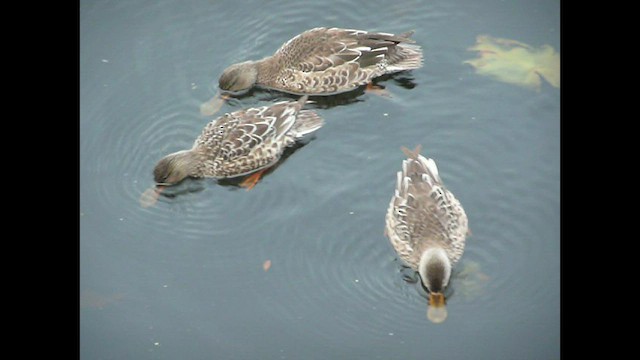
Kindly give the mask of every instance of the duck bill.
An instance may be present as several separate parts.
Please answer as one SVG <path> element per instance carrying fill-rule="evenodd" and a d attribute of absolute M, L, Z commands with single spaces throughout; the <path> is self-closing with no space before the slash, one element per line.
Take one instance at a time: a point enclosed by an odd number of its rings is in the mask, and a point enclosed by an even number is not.
<path fill-rule="evenodd" d="M 445 305 L 445 298 L 443 294 L 441 293 L 430 293 L 429 296 L 429 305 L 435 307 L 444 307 Z"/>

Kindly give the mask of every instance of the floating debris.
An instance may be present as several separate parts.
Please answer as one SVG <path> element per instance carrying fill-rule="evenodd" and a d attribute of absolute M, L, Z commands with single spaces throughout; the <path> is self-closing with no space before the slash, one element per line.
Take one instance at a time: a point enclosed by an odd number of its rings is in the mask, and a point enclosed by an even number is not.
<path fill-rule="evenodd" d="M 479 58 L 468 60 L 463 62 L 472 65 L 478 74 L 489 76 L 499 81 L 518 85 L 539 91 L 541 86 L 541 79 L 544 78 L 552 87 L 560 88 L 560 55 L 549 45 L 543 45 L 537 48 L 515 40 L 500 38 L 496 38 L 486 35 L 478 35 L 476 44 L 467 50 L 479 52 Z"/>
<path fill-rule="evenodd" d="M 266 260 L 263 264 L 263 269 L 265 272 L 269 270 L 270 269 L 272 264 L 271 260 Z"/>

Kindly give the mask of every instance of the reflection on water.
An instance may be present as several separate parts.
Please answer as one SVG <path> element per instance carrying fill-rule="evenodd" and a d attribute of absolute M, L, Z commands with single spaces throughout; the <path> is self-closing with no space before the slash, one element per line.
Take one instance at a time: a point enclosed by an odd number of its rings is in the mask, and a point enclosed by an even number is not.
<path fill-rule="evenodd" d="M 86 309 L 102 309 L 108 306 L 116 303 L 121 301 L 126 295 L 122 293 L 106 294 L 101 294 L 94 291 L 85 289 L 81 291 L 80 296 L 80 307 Z"/>
<path fill-rule="evenodd" d="M 464 297 L 466 301 L 471 301 L 478 300 L 482 295 L 486 295 L 486 290 L 491 277 L 482 271 L 481 265 L 477 262 L 473 261 L 467 261 L 461 264 L 459 273 L 454 273 L 454 277 L 458 280 L 456 280 L 458 292 L 460 294 Z"/>
<path fill-rule="evenodd" d="M 542 85 L 538 93 L 479 75 L 465 62 L 472 53 L 467 50 L 479 33 L 559 50 L 559 10 L 557 1 L 432 1 L 402 0 L 389 4 L 373 1 L 290 2 L 179 1 L 165 0 L 154 2 L 81 2 L 80 107 L 80 236 L 81 358 L 192 359 L 256 359 L 400 358 L 511 359 L 559 358 L 559 89 Z M 327 122 L 315 139 L 289 154 L 249 192 L 231 182 L 189 179 L 161 193 L 154 206 L 140 207 L 140 196 L 153 184 L 153 167 L 162 156 L 188 147 L 212 117 L 200 114 L 200 105 L 215 96 L 218 76 L 228 65 L 245 59 L 261 59 L 297 33 L 318 25 L 396 32 L 415 29 L 414 40 L 424 48 L 425 62 L 421 69 L 376 79 L 392 97 L 377 96 L 362 89 L 332 97 L 311 97 L 311 105 Z M 419 143 L 441 166 L 448 187 L 464 205 L 474 232 L 451 279 L 447 321 L 436 326 L 426 319 L 427 296 L 419 281 L 412 284 L 383 233 L 385 214 L 401 157 L 400 146 Z M 222 103 L 217 114 L 299 98 L 274 91 L 256 90 Z"/>
<path fill-rule="evenodd" d="M 204 116 L 211 116 L 218 112 L 223 106 L 225 101 L 228 100 L 228 97 L 221 95 L 219 90 L 212 98 L 205 102 L 200 105 L 200 114 Z"/>

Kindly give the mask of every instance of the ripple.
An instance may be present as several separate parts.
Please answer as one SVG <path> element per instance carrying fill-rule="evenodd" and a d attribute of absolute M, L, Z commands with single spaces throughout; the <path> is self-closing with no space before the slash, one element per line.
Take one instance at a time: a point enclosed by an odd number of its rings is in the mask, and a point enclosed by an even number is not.
<path fill-rule="evenodd" d="M 102 111 L 94 111 L 83 121 L 92 122 L 92 126 L 103 131 L 83 132 L 81 136 L 82 172 L 101 180 L 83 186 L 84 191 L 91 191 L 98 201 L 110 210 L 114 218 L 130 221 L 144 228 L 169 228 L 172 221 L 167 221 L 172 213 L 155 209 L 142 209 L 139 204 L 140 195 L 153 184 L 152 169 L 160 158 L 169 153 L 190 147 L 206 122 L 197 114 L 197 100 L 182 94 L 161 103 L 155 102 L 137 103 L 138 99 L 130 98 L 102 98 L 102 104 L 93 105 Z M 122 117 L 118 114 L 127 113 L 122 109 L 127 109 L 132 116 L 128 118 Z"/>
<path fill-rule="evenodd" d="M 467 246 L 461 262 L 457 265 L 451 283 L 450 316 L 476 311 L 478 306 L 490 308 L 493 312 L 512 311 L 522 317 L 530 313 L 531 307 L 557 302 L 557 289 L 548 286 L 548 276 L 534 277 L 534 281 L 520 281 L 544 264 L 549 264 L 548 254 L 558 254 L 553 245 L 553 238 L 545 239 L 552 247 L 541 246 L 531 226 L 557 215 L 558 193 L 551 192 L 534 199 L 529 190 L 533 187 L 549 188 L 558 183 L 558 178 L 549 177 L 549 166 L 539 162 L 525 174 L 513 170 L 524 157 L 521 142 L 529 136 L 524 129 L 507 133 L 494 130 L 499 124 L 465 120 L 454 111 L 449 115 L 458 122 L 469 122 L 467 127 L 456 124 L 446 125 L 447 117 L 422 129 L 404 129 L 401 119 L 361 128 L 364 123 L 378 121 L 370 118 L 359 118 L 330 120 L 325 130 L 334 142 L 317 142 L 314 147 L 315 154 L 321 158 L 322 169 L 308 169 L 309 175 L 317 180 L 309 199 L 314 205 L 309 216 L 331 224 L 335 238 L 329 239 L 315 238 L 308 234 L 323 233 L 314 227 L 302 229 L 297 224 L 310 224 L 312 219 L 291 220 L 287 228 L 297 238 L 311 243 L 288 245 L 278 243 L 277 239 L 290 237 L 265 227 L 264 232 L 274 240 L 273 249 L 286 249 L 287 257 L 277 261 L 278 267 L 284 267 L 285 281 L 302 289 L 285 295 L 300 304 L 298 309 L 281 308 L 284 317 L 288 311 L 292 321 L 304 314 L 304 309 L 324 302 L 347 309 L 335 315 L 335 320 L 346 333 L 353 330 L 355 325 L 373 337 L 388 337 L 388 326 L 402 318 L 402 323 L 409 328 L 422 328 L 425 322 L 426 294 L 421 289 L 402 280 L 401 269 L 387 240 L 382 234 L 385 212 L 403 156 L 398 147 L 389 146 L 394 143 L 412 147 L 421 142 L 426 149 L 423 153 L 436 159 L 444 181 L 462 203 L 468 214 L 473 235 L 467 240 Z M 478 263 L 483 287 L 480 297 L 472 299 L 458 295 L 465 292 L 465 279 L 456 277 L 468 263 Z M 300 284 L 302 278 L 308 278 L 323 294 L 304 292 L 310 287 Z M 514 152 L 504 164 L 495 162 L 491 155 L 506 152 Z M 335 208 L 343 208 L 341 216 L 320 212 L 329 203 Z M 358 309 L 367 309 L 381 312 L 374 318 L 361 319 L 362 313 Z M 465 131 L 474 132 L 476 141 L 458 142 L 451 140 L 457 137 L 469 138 Z M 367 178 L 364 183 L 360 173 L 381 175 Z M 323 334 L 324 329 L 317 329 L 318 337 L 339 336 Z M 397 157 L 375 155 L 396 151 Z M 339 151 L 331 147 L 332 143 L 341 143 Z M 372 210 L 372 201 L 378 205 Z M 372 227 L 380 232 L 366 230 Z M 512 301 L 513 297 L 524 301 Z M 473 192 L 469 189 L 484 189 Z"/>
<path fill-rule="evenodd" d="M 437 163 L 443 180 L 465 207 L 473 235 L 468 239 L 463 261 L 467 259 L 478 262 L 489 279 L 482 304 L 496 311 L 508 311 L 524 316 L 531 311 L 531 305 L 542 307 L 546 304 L 559 302 L 554 297 L 558 290 L 549 284 L 560 284 L 549 277 L 557 273 L 560 264 L 553 265 L 558 253 L 559 243 L 553 229 L 558 228 L 559 204 L 559 192 L 533 193 L 531 189 L 538 188 L 559 189 L 559 172 L 546 163 L 535 161 L 537 155 L 521 145 L 530 138 L 531 125 L 511 126 L 508 133 L 500 130 L 502 121 L 518 121 L 513 119 L 502 119 L 494 121 L 470 121 L 467 131 L 474 132 L 477 141 L 467 142 L 456 142 L 456 149 L 452 150 L 445 142 L 455 136 L 466 136 L 462 134 L 443 134 L 430 138 L 430 148 Z M 529 158 L 534 165 L 525 172 L 517 171 Z M 500 164 L 491 156 L 498 153 L 502 154 Z M 472 194 L 468 189 L 484 189 Z M 527 277 L 526 283 L 520 280 Z M 558 177 L 548 176 L 555 173 Z M 513 301 L 514 297 L 522 301 Z M 532 273 L 541 274 L 535 277 Z"/>
<path fill-rule="evenodd" d="M 81 149 L 81 194 L 81 210 L 86 220 L 97 206 L 108 237 L 84 236 L 82 241 L 116 241 L 122 234 L 163 250 L 126 258 L 142 276 L 131 276 L 133 289 L 164 277 L 197 280 L 184 282 L 185 294 L 207 286 L 224 291 L 265 281 L 272 287 L 257 287 L 262 291 L 274 290 L 269 297 L 256 299 L 254 311 L 272 311 L 287 324 L 310 320 L 316 323 L 288 328 L 302 336 L 339 345 L 358 336 L 375 342 L 399 333 L 398 327 L 417 334 L 427 325 L 425 293 L 420 286 L 403 280 L 403 268 L 384 234 L 384 217 L 402 159 L 401 146 L 423 145 L 425 155 L 435 158 L 444 181 L 466 208 L 473 233 L 452 279 L 448 322 L 473 314 L 512 314 L 515 319 L 555 300 L 553 265 L 559 202 L 557 192 L 530 191 L 557 187 L 556 170 L 540 159 L 544 144 L 532 148 L 530 138 L 545 135 L 539 127 L 518 121 L 534 121 L 543 110 L 534 97 L 529 99 L 526 117 L 510 106 L 494 111 L 497 85 L 478 86 L 459 80 L 464 71 L 457 53 L 466 54 L 449 43 L 438 48 L 447 71 L 433 67 L 379 80 L 385 85 L 411 90 L 389 99 L 370 96 L 357 92 L 317 100 L 307 107 L 316 109 L 327 122 L 306 145 L 295 149 L 250 192 L 235 186 L 233 181 L 189 180 L 164 193 L 153 207 L 143 208 L 138 204 L 141 194 L 153 184 L 152 168 L 163 155 L 190 147 L 209 119 L 199 115 L 199 105 L 216 92 L 218 75 L 231 63 L 271 55 L 284 41 L 314 26 L 335 26 L 396 33 L 416 28 L 416 41 L 433 52 L 434 31 L 460 14 L 454 5 L 417 1 L 387 4 L 384 11 L 371 2 L 336 1 L 328 8 L 321 2 L 294 2 L 279 0 L 268 3 L 274 16 L 246 16 L 232 1 L 214 2 L 203 16 L 176 15 L 169 21 L 152 21 L 172 13 L 152 6 L 145 14 L 136 14 L 127 25 L 152 22 L 130 46 L 134 49 L 130 64 L 112 57 L 99 64 L 106 69 L 122 66 L 121 71 L 94 79 L 93 71 L 82 70 L 83 85 L 95 79 L 95 86 L 82 88 Z M 223 112 L 295 98 L 275 92 L 258 90 L 223 104 Z M 465 280 L 460 272 L 473 261 L 489 279 L 480 298 L 469 299 L 461 295 Z M 139 248 L 125 245 L 107 253 L 101 264 L 111 264 L 110 256 L 126 257 Z M 218 337 L 239 323 L 223 323 Z M 499 100 L 512 105 L 521 100 L 520 95 Z M 194 312 L 210 311 L 185 299 Z M 165 271 L 152 265 L 172 267 L 154 278 L 148 273 Z M 209 304 L 209 299 L 197 299 L 196 303 Z M 269 260 L 268 273 L 260 266 Z M 438 71 L 431 82 L 423 79 Z M 171 51 L 161 51 L 163 46 L 172 46 Z"/>
<path fill-rule="evenodd" d="M 322 323 L 310 328 L 313 337 L 328 340 L 335 338 L 347 337 L 355 331 L 375 337 L 388 337 L 390 321 L 395 317 L 394 310 L 386 307 L 389 297 L 398 296 L 393 290 L 393 258 L 384 246 L 369 246 L 364 239 L 354 239 L 348 230 L 350 223 L 332 223 L 333 228 L 347 230 L 335 232 L 337 238 L 345 237 L 339 241 L 313 237 L 314 230 L 301 226 L 287 226 L 287 236 L 271 229 L 268 236 L 273 240 L 294 236 L 300 243 L 288 244 L 275 242 L 268 247 L 278 254 L 272 257 L 278 269 L 278 281 L 291 284 L 280 297 L 289 299 L 286 304 L 277 303 L 270 306 L 280 317 L 294 321 L 308 317 L 310 309 L 327 314 L 329 323 Z M 380 316 L 370 317 L 363 321 L 363 316 L 378 311 Z M 277 252 L 279 248 L 287 251 Z"/>
<path fill-rule="evenodd" d="M 402 267 L 386 237 L 383 236 L 383 220 L 378 210 L 376 223 L 372 224 L 374 211 L 369 212 L 362 210 L 349 211 L 347 207 L 340 216 L 322 215 L 321 219 L 331 224 L 333 237 L 329 239 L 312 235 L 320 232 L 317 226 L 287 226 L 286 233 L 272 229 L 265 229 L 273 241 L 265 251 L 278 254 L 270 256 L 277 270 L 271 274 L 279 276 L 276 281 L 290 284 L 284 289 L 279 289 L 281 298 L 288 299 L 285 303 L 268 304 L 268 308 L 287 321 L 299 321 L 308 317 L 308 311 L 326 314 L 327 319 L 308 328 L 311 337 L 327 341 L 352 337 L 355 332 L 364 338 L 382 340 L 388 338 L 389 334 L 407 329 L 422 329 L 429 323 L 426 317 L 427 303 L 426 294 L 418 284 L 411 284 L 403 280 Z M 451 318 L 465 313 L 460 305 L 460 297 L 453 297 L 449 304 Z M 292 237 L 299 240 L 294 243 L 277 242 L 279 238 L 287 239 Z M 292 219 L 291 224 L 310 224 L 305 219 Z M 336 193 L 334 200 L 342 196 Z"/>
<path fill-rule="evenodd" d="M 271 254 L 264 257 L 273 260 L 274 268 L 270 270 L 270 276 L 278 276 L 277 282 L 289 284 L 278 297 L 287 299 L 286 304 L 276 303 L 268 305 L 281 317 L 295 322 L 307 318 L 309 309 L 328 314 L 330 323 L 317 324 L 309 329 L 314 337 L 327 340 L 350 336 L 355 330 L 364 336 L 381 339 L 389 336 L 391 324 L 396 323 L 399 314 L 407 314 L 406 297 L 412 296 L 407 285 L 401 278 L 393 250 L 388 241 L 383 235 L 384 219 L 388 198 L 380 199 L 377 207 L 370 207 L 371 203 L 368 199 L 373 191 L 360 185 L 363 179 L 360 171 L 346 171 L 356 163 L 361 162 L 369 155 L 366 149 L 350 148 L 348 141 L 340 157 L 316 142 L 315 153 L 333 160 L 323 163 L 321 168 L 303 168 L 304 173 L 314 179 L 314 186 L 304 192 L 304 197 L 296 199 L 304 206 L 295 207 L 283 217 L 273 218 L 270 222 L 260 225 L 258 232 L 270 239 L 269 243 L 260 246 L 260 251 Z M 417 302 L 425 307 L 414 321 L 417 327 L 425 321 L 426 304 Z M 327 226 L 331 226 L 331 232 L 322 231 Z M 341 181 L 335 182 L 337 173 Z M 346 131 L 345 136 L 354 136 Z"/>

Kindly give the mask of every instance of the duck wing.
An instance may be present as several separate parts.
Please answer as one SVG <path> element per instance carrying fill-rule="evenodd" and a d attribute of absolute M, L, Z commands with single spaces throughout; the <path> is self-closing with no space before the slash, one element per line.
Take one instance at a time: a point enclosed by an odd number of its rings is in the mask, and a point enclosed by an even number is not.
<path fill-rule="evenodd" d="M 378 63 L 400 42 L 414 43 L 409 37 L 412 32 L 397 35 L 386 33 L 378 33 L 352 29 L 329 28 L 316 28 L 304 32 L 286 42 L 274 55 L 284 59 L 284 66 L 304 72 L 313 72 L 324 71 L 331 67 L 337 67 L 349 63 L 354 63 L 362 67 L 368 67 Z"/>
<path fill-rule="evenodd" d="M 455 263 L 461 256 L 464 248 L 467 231 L 467 217 L 461 205 L 451 192 L 447 190 L 443 184 L 434 161 L 419 154 L 419 147 L 414 151 L 403 148 L 409 158 L 403 161 L 402 170 L 397 173 L 397 183 L 395 193 L 391 200 L 387 214 L 387 231 L 390 235 L 391 241 L 401 257 L 411 265 L 417 264 L 422 253 L 428 246 L 438 246 L 445 249 L 450 259 Z"/>
<path fill-rule="evenodd" d="M 385 73 L 389 64 L 393 63 L 399 55 L 397 45 L 402 42 L 413 43 L 409 38 L 412 32 L 397 35 L 393 34 L 350 29 L 330 28 L 315 28 L 298 35 L 287 42 L 274 54 L 272 61 L 279 64 L 281 68 L 278 79 L 274 80 L 273 87 L 279 87 L 293 93 L 331 94 L 353 89 L 368 82 L 374 77 L 379 76 Z"/>

